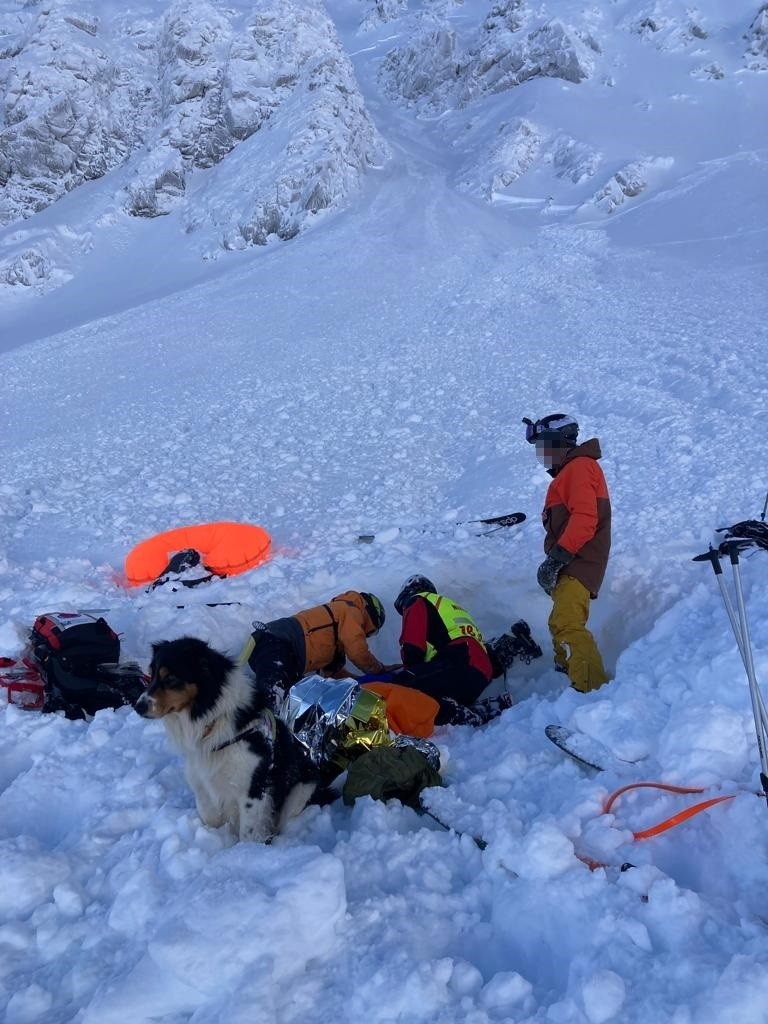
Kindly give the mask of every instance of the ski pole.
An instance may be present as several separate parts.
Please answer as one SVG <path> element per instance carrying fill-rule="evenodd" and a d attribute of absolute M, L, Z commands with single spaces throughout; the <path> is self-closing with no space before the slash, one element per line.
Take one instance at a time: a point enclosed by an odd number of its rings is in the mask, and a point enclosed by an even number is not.
<path fill-rule="evenodd" d="M 419 801 L 419 807 L 416 812 L 429 817 L 439 825 L 443 829 L 447 832 L 452 832 L 461 837 L 468 834 L 479 850 L 485 850 L 488 844 L 482 837 L 473 835 L 469 833 L 462 832 L 448 825 L 433 813 L 426 809 Z"/>
<path fill-rule="evenodd" d="M 710 547 L 707 553 L 694 557 L 693 561 L 709 561 L 713 568 L 720 592 L 744 667 L 746 673 L 749 678 L 749 670 L 744 648 L 741 627 L 737 619 L 724 579 L 720 558 L 720 552 L 716 549 Z M 759 688 L 757 693 L 760 715 L 764 730 L 768 733 L 768 711 L 763 701 Z"/>
<path fill-rule="evenodd" d="M 760 517 L 762 522 L 765 522 L 766 513 L 768 510 L 768 493 L 767 491 L 765 501 L 763 509 Z"/>
<path fill-rule="evenodd" d="M 223 602 L 211 602 L 187 605 L 183 604 L 175 605 L 175 609 L 181 609 L 211 607 L 236 606 L 241 606 L 244 602 L 236 601 L 227 601 Z M 78 609 L 78 613 L 89 614 L 103 614 L 117 611 L 118 609 L 111 607 L 103 607 L 101 608 L 86 608 Z M 137 610 L 143 610 L 150 605 L 136 605 Z"/>
<path fill-rule="evenodd" d="M 730 557 L 736 593 L 738 614 L 740 622 L 744 657 L 750 689 L 761 767 L 761 783 L 768 803 L 768 754 L 766 740 L 766 727 L 760 711 L 761 698 L 755 672 L 739 566 L 739 542 L 729 541 L 724 544 Z"/>

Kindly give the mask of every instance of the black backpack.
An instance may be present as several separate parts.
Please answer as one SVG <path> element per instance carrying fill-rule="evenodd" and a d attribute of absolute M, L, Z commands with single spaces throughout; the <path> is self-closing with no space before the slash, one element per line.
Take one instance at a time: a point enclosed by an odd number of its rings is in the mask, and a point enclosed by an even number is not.
<path fill-rule="evenodd" d="M 68 718 L 82 718 L 99 710 L 133 704 L 144 690 L 145 682 L 139 666 L 134 663 L 119 665 L 120 638 L 103 618 L 80 612 L 68 613 L 48 613 L 36 619 L 30 635 L 32 653 L 45 682 L 45 711 L 64 711 Z"/>

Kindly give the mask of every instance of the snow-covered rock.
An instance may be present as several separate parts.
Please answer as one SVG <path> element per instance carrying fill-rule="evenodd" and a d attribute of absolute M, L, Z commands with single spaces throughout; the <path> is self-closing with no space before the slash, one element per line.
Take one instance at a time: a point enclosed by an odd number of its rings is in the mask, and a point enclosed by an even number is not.
<path fill-rule="evenodd" d="M 544 137 L 540 128 L 528 119 L 521 119 L 511 124 L 503 121 L 498 127 L 495 141 L 488 147 L 483 147 L 463 169 L 459 179 L 459 186 L 462 190 L 490 199 L 496 193 L 505 189 L 525 173 L 541 153 Z"/>
<path fill-rule="evenodd" d="M 23 251 L 11 259 L 0 264 L 0 282 L 11 285 L 34 286 L 46 280 L 50 273 L 50 264 L 45 254 L 37 249 L 31 248 Z"/>
<path fill-rule="evenodd" d="M 363 18 L 360 24 L 359 31 L 366 32 L 374 29 L 381 25 L 397 19 L 407 10 L 409 0 L 373 0 L 369 11 Z"/>
<path fill-rule="evenodd" d="M 209 256 L 219 247 L 235 249 L 254 243 L 263 244 L 270 235 L 292 238 L 309 216 L 342 202 L 369 166 L 382 158 L 384 152 L 357 88 L 352 67 L 342 50 L 332 23 L 320 8 L 279 0 L 260 4 L 236 37 L 231 24 L 210 4 L 185 2 L 173 7 L 166 18 L 160 43 L 161 79 L 161 118 L 128 191 L 128 212 L 149 217 L 168 212 L 186 196 L 196 170 L 214 168 L 214 172 L 183 206 L 182 218 L 188 232 L 211 228 L 214 236 L 203 245 Z"/>
<path fill-rule="evenodd" d="M 561 134 L 553 142 L 545 158 L 550 161 L 557 177 L 561 179 L 567 179 L 577 185 L 593 176 L 597 171 L 603 155 L 586 143 L 578 141 L 570 136 Z"/>
<path fill-rule="evenodd" d="M 618 171 L 596 192 L 591 201 L 600 210 L 609 214 L 624 204 L 627 199 L 635 198 L 647 189 L 651 180 L 661 171 L 671 166 L 675 162 L 670 158 L 649 158 L 630 163 Z"/>
<path fill-rule="evenodd" d="M 708 21 L 701 12 L 681 0 L 656 0 L 652 5 L 633 11 L 623 23 L 626 30 L 640 37 L 662 51 L 680 51 L 692 48 L 700 48 L 703 41 L 707 40 L 710 33 Z"/>
<path fill-rule="evenodd" d="M 456 87 L 458 75 L 462 74 L 456 34 L 447 24 L 427 18 L 410 37 L 407 43 L 390 51 L 382 62 L 379 78 L 383 91 L 393 98 L 400 98 L 411 104 L 421 103 L 428 108 L 433 107 L 437 110 L 447 109 L 451 101 L 451 94 Z"/>
<path fill-rule="evenodd" d="M 405 44 L 390 51 L 382 63 L 380 79 L 383 88 L 390 96 L 399 96 L 410 104 L 419 103 L 430 111 L 446 110 L 453 106 L 464 107 L 482 96 L 504 92 L 536 77 L 550 77 L 578 83 L 592 74 L 600 47 L 594 38 L 557 20 L 545 20 L 525 33 L 521 32 L 520 2 L 496 5 L 464 48 L 459 44 L 456 33 L 447 21 L 441 23 L 428 16 Z"/>
<path fill-rule="evenodd" d="M 745 60 L 749 68 L 753 70 L 768 70 L 768 4 L 763 4 L 759 10 L 747 33 L 748 46 L 745 55 Z"/>
<path fill-rule="evenodd" d="M 120 164 L 141 141 L 147 113 L 147 91 L 135 69 L 140 56 L 119 33 L 110 37 L 95 16 L 74 14 L 62 5 L 24 5 L 22 12 L 0 17 L 0 90 L 2 97 L 0 112 L 0 224 L 32 216 L 87 180 L 98 178 Z"/>
<path fill-rule="evenodd" d="M 536 77 L 559 78 L 572 83 L 578 83 L 592 74 L 595 66 L 595 57 L 600 51 L 599 44 L 591 37 L 557 20 L 553 20 L 534 28 L 521 39 L 517 40 L 507 27 L 486 27 L 478 46 L 470 51 L 470 60 L 466 75 L 467 95 L 465 101 L 477 94 L 503 92 Z"/>

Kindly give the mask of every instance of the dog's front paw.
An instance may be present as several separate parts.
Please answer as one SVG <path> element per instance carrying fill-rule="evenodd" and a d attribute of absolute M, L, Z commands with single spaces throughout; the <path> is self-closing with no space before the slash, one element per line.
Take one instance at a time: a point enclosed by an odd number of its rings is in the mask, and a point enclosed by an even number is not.
<path fill-rule="evenodd" d="M 204 804 L 197 800 L 196 804 L 198 814 L 204 825 L 209 828 L 218 828 L 222 826 L 226 823 L 226 818 L 221 809 L 207 802 Z"/>
<path fill-rule="evenodd" d="M 239 837 L 241 841 L 266 842 L 270 840 L 276 832 L 273 807 L 270 798 L 258 799 L 247 799 L 240 808 Z"/>
<path fill-rule="evenodd" d="M 274 833 L 270 831 L 265 832 L 262 828 L 240 828 L 239 841 L 254 842 L 268 844 L 274 837 Z"/>

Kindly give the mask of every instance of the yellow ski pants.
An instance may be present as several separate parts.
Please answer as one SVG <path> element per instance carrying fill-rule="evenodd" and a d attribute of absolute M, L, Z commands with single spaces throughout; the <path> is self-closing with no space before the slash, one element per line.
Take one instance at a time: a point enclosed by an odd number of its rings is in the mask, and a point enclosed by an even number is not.
<path fill-rule="evenodd" d="M 582 583 L 574 578 L 561 573 L 552 595 L 553 607 L 548 622 L 553 642 L 555 664 L 566 669 L 572 685 L 579 692 L 588 692 L 597 689 L 609 680 L 593 635 L 586 627 L 590 606 L 590 593 Z"/>

